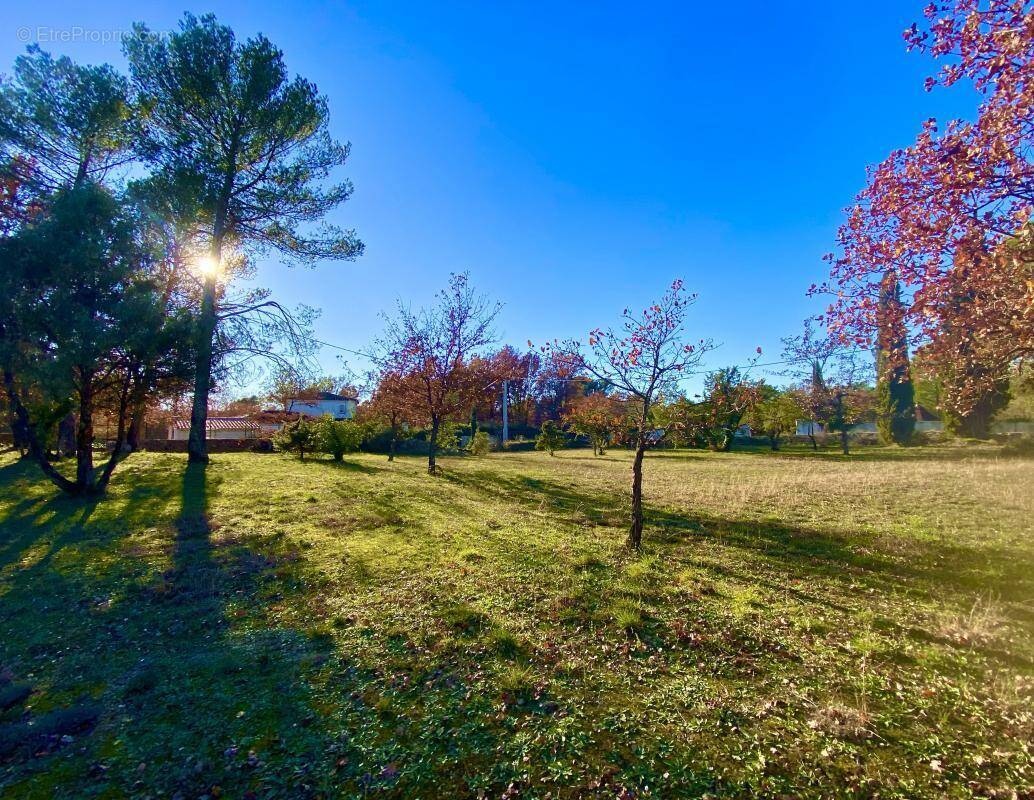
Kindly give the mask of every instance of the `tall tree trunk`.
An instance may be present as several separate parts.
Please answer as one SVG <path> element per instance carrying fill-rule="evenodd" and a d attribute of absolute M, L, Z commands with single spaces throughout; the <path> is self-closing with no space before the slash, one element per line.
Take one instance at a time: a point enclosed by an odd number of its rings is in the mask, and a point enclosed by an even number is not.
<path fill-rule="evenodd" d="M 848 432 L 846 429 L 840 431 L 840 436 L 842 451 L 844 455 L 849 455 L 849 441 Z"/>
<path fill-rule="evenodd" d="M 391 436 L 389 444 L 389 451 L 388 458 L 389 462 L 394 461 L 396 453 L 397 443 L 397 425 L 393 423 L 391 427 Z"/>
<path fill-rule="evenodd" d="M 14 375 L 10 369 L 4 368 L 3 373 L 5 391 L 8 403 L 9 423 L 12 433 L 12 439 L 13 447 L 19 451 L 20 455 L 24 458 L 31 452 L 27 434 L 18 416 L 17 409 L 20 404 L 14 388 Z"/>
<path fill-rule="evenodd" d="M 437 443 L 440 421 L 437 417 L 432 417 L 432 426 L 431 435 L 429 441 L 428 468 L 428 473 L 432 475 L 436 474 L 436 457 Z"/>
<path fill-rule="evenodd" d="M 130 382 L 124 384 L 120 397 L 118 408 L 118 421 L 116 437 L 111 455 L 103 468 L 95 486 L 91 488 L 91 493 L 101 494 L 105 491 L 115 467 L 127 454 L 124 447 L 127 430 L 127 414 L 130 386 Z"/>
<path fill-rule="evenodd" d="M 643 523 L 642 496 L 642 468 L 646 446 L 645 434 L 641 431 L 639 435 L 633 463 L 631 524 L 626 545 L 633 549 L 641 548 Z"/>
<path fill-rule="evenodd" d="M 77 427 L 75 415 L 69 412 L 58 424 L 57 439 L 57 452 L 62 457 L 69 457 L 75 454 L 76 450 L 76 431 Z"/>
<path fill-rule="evenodd" d="M 221 259 L 222 242 L 227 232 L 229 203 L 231 198 L 236 170 L 236 159 L 238 147 L 238 133 L 234 132 L 229 151 L 229 166 L 224 175 L 219 201 L 215 215 L 210 253 L 216 268 L 205 279 L 201 311 L 198 322 L 197 359 L 190 431 L 188 441 L 188 461 L 195 463 L 208 463 L 206 426 L 213 360 L 213 341 L 218 322 L 217 299 L 217 274 Z"/>
<path fill-rule="evenodd" d="M 77 488 L 80 493 L 86 492 L 92 485 L 94 468 L 93 461 L 93 389 L 93 373 L 88 370 L 80 370 L 79 415 L 76 437 L 76 482 Z"/>
<path fill-rule="evenodd" d="M 779 448 L 779 439 L 778 435 L 774 434 L 770 434 L 770 446 L 772 451 L 777 451 Z"/>
<path fill-rule="evenodd" d="M 126 436 L 127 449 L 134 452 L 139 450 L 143 435 L 145 421 L 146 401 L 142 396 L 134 403 L 130 420 Z"/>
<path fill-rule="evenodd" d="M 211 373 L 213 361 L 213 340 L 217 323 L 216 308 L 216 284 L 214 275 L 209 275 L 205 282 L 201 311 L 197 326 L 197 339 L 196 343 L 197 357 L 192 408 L 191 423 L 188 440 L 188 460 L 193 463 L 205 463 L 209 461 L 207 450 L 206 433 L 209 395 L 211 386 Z"/>

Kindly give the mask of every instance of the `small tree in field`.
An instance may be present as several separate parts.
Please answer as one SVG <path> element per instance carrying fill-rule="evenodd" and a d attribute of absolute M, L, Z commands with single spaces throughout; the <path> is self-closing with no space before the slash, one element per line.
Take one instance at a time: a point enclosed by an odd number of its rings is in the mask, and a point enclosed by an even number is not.
<path fill-rule="evenodd" d="M 465 273 L 452 276 L 447 289 L 439 293 L 435 307 L 415 312 L 400 304 L 396 317 L 388 319 L 387 329 L 380 346 L 384 368 L 402 377 L 399 388 L 408 411 L 413 418 L 430 425 L 428 473 L 435 474 L 440 432 L 444 423 L 466 413 L 484 394 L 490 382 L 487 361 L 477 357 L 495 340 L 492 324 L 501 307 L 476 294 Z"/>
<path fill-rule="evenodd" d="M 411 421 L 410 406 L 418 391 L 415 386 L 406 386 L 407 380 L 413 380 L 391 369 L 385 369 L 372 377 L 376 387 L 370 400 L 362 405 L 359 410 L 359 418 L 366 422 L 387 427 L 389 431 L 388 461 L 394 461 L 401 432 Z"/>
<path fill-rule="evenodd" d="M 699 432 L 707 442 L 710 450 L 725 452 L 731 450 L 735 435 L 745 416 L 759 399 L 759 383 L 748 379 L 738 367 L 732 366 L 707 374 L 704 400 L 697 407 L 701 422 Z"/>
<path fill-rule="evenodd" d="M 491 447 L 490 439 L 488 433 L 484 431 L 477 431 L 471 438 L 469 446 L 470 455 L 479 456 L 487 455 L 490 451 Z"/>
<path fill-rule="evenodd" d="M 781 436 L 795 428 L 796 421 L 803 413 L 796 391 L 789 390 L 781 392 L 770 386 L 765 385 L 759 388 L 760 398 L 751 409 L 748 418 L 748 423 L 751 427 L 769 438 L 770 446 L 773 451 L 778 450 Z"/>
<path fill-rule="evenodd" d="M 275 446 L 284 451 L 291 452 L 297 452 L 300 460 L 304 460 L 305 453 L 318 450 L 320 444 L 315 424 L 303 417 L 295 421 L 285 424 L 282 429 L 272 436 L 272 440 Z"/>
<path fill-rule="evenodd" d="M 588 437 L 592 443 L 594 455 L 603 455 L 616 432 L 620 431 L 625 422 L 625 414 L 622 402 L 601 392 L 596 392 L 571 402 L 571 406 L 565 415 L 565 421 L 575 432 Z"/>
<path fill-rule="evenodd" d="M 839 434 L 843 455 L 849 455 L 849 433 L 874 408 L 874 394 L 867 386 L 846 379 L 836 383 L 830 387 L 830 414 L 826 424 L 828 429 Z"/>
<path fill-rule="evenodd" d="M 314 437 L 316 443 L 321 451 L 332 456 L 334 461 L 341 462 L 345 454 L 359 451 L 364 435 L 364 426 L 353 420 L 335 420 L 329 415 L 325 415 L 315 424 Z"/>
<path fill-rule="evenodd" d="M 563 448 L 566 443 L 566 438 L 561 428 L 553 420 L 546 420 L 543 424 L 539 435 L 536 440 L 536 449 L 547 451 L 550 456 L 554 456 L 556 450 Z"/>
<path fill-rule="evenodd" d="M 679 376 L 698 365 L 702 357 L 712 346 L 709 340 L 701 340 L 695 345 L 683 343 L 685 312 L 696 296 L 685 296 L 683 281 L 676 280 L 660 300 L 637 314 L 626 308 L 622 315 L 623 323 L 619 330 L 597 328 L 588 335 L 588 353 L 574 340 L 549 346 L 558 361 L 607 383 L 626 394 L 635 407 L 634 452 L 631 495 L 631 522 L 627 542 L 632 549 L 641 548 L 643 521 L 642 498 L 643 459 L 650 440 L 650 411 L 657 397 L 674 389 Z"/>
<path fill-rule="evenodd" d="M 820 336 L 815 333 L 810 321 L 806 321 L 802 336 L 783 338 L 784 357 L 791 365 L 790 374 L 802 379 L 801 396 L 804 408 L 814 421 L 821 423 L 829 430 L 840 433 L 841 448 L 846 456 L 849 452 L 848 432 L 873 408 L 873 398 L 868 386 L 873 374 L 873 360 L 866 351 L 860 351 L 844 344 L 838 336 Z"/>

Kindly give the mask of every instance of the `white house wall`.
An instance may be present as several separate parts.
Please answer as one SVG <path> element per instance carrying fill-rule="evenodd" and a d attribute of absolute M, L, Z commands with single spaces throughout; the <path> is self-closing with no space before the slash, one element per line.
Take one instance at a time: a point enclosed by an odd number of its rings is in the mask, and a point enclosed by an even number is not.
<path fill-rule="evenodd" d="M 327 401 L 314 404 L 292 402 L 288 411 L 299 413 L 307 416 L 318 417 L 328 414 L 337 419 L 348 419 L 354 416 L 356 405 L 354 401 L 347 400 L 341 401 Z"/>

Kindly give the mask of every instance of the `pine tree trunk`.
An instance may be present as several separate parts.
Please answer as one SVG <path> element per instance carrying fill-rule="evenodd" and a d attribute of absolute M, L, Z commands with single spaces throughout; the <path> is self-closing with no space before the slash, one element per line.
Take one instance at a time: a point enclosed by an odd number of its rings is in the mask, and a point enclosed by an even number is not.
<path fill-rule="evenodd" d="M 3 374 L 4 384 L 12 415 L 12 427 L 17 441 L 24 441 L 28 456 L 34 459 L 39 465 L 45 476 L 60 489 L 66 493 L 73 494 L 77 493 L 76 484 L 64 477 L 48 460 L 31 426 L 31 421 L 29 415 L 16 390 L 14 375 L 10 370 L 4 369 Z"/>
<path fill-rule="evenodd" d="M 197 352 L 191 422 L 188 441 L 188 460 L 193 463 L 208 463 L 206 435 L 209 396 L 211 385 L 211 373 L 213 361 L 213 340 L 217 321 L 215 305 L 216 284 L 214 276 L 210 276 L 205 283 L 201 311 L 198 321 L 196 346 Z"/>
<path fill-rule="evenodd" d="M 76 432 L 77 426 L 75 414 L 69 413 L 58 423 L 57 450 L 60 456 L 65 457 L 70 457 L 74 455 L 76 451 Z"/>
<path fill-rule="evenodd" d="M 145 421 L 145 414 L 146 404 L 144 400 L 140 399 L 134 405 L 126 437 L 127 450 L 135 452 L 139 450 Z"/>
<path fill-rule="evenodd" d="M 80 377 L 81 382 L 80 391 L 79 416 L 76 435 L 76 482 L 77 492 L 84 493 L 91 487 L 94 469 L 93 457 L 93 374 L 88 371 L 82 371 Z"/>

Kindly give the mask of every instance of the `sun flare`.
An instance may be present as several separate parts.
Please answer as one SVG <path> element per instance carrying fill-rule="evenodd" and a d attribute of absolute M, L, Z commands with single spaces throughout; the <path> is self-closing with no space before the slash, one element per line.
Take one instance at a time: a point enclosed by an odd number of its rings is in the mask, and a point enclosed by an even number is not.
<path fill-rule="evenodd" d="M 216 277 L 220 271 L 220 266 L 219 261 L 210 255 L 205 255 L 198 258 L 194 264 L 194 271 L 201 277 L 207 279 Z"/>

